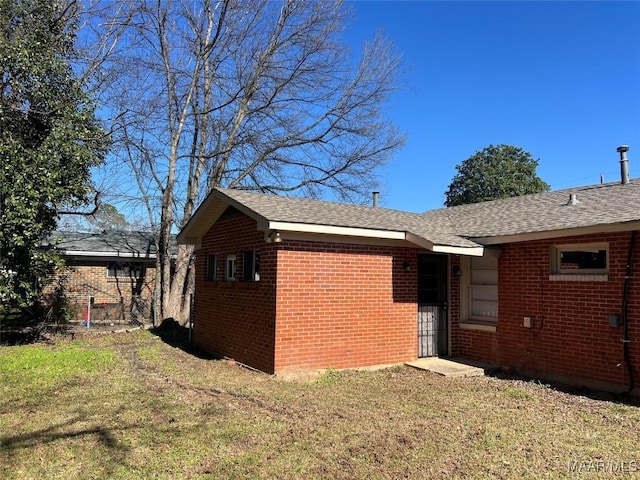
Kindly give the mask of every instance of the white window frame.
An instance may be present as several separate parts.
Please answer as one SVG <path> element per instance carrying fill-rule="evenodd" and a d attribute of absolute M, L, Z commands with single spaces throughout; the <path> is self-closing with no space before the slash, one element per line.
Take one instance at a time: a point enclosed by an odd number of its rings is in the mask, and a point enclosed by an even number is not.
<path fill-rule="evenodd" d="M 228 281 L 236 281 L 236 255 L 227 255 L 225 263 L 225 279 Z"/>
<path fill-rule="evenodd" d="M 461 328 L 486 329 L 494 332 L 498 323 L 499 309 L 498 311 L 499 299 L 498 268 L 498 263 L 499 251 L 495 251 L 486 249 L 484 258 L 495 259 L 495 268 L 483 268 L 483 270 L 495 271 L 496 283 L 472 283 L 472 267 L 473 259 L 478 257 L 461 257 Z M 495 291 L 495 308 L 494 315 L 489 315 L 485 316 L 472 314 L 474 310 L 473 299 L 473 292 L 477 289 L 490 289 Z"/>
<path fill-rule="evenodd" d="M 606 242 L 601 242 L 597 243 L 568 244 L 554 245 L 552 247 L 551 271 L 553 274 L 566 275 L 599 275 L 608 274 L 609 270 L 609 244 Z M 606 264 L 604 268 L 590 269 L 563 269 L 561 263 L 561 254 L 567 252 L 589 251 L 589 250 L 605 251 L 606 257 Z"/>

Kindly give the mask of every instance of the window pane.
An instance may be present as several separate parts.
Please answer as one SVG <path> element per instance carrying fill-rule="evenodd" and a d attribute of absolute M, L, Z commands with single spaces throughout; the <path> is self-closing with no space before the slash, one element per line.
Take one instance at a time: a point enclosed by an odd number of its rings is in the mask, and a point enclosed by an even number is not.
<path fill-rule="evenodd" d="M 245 281 L 260 281 L 260 276 L 259 270 L 260 268 L 259 263 L 259 258 L 260 258 L 258 250 L 248 250 L 243 252 L 243 266 L 242 264 L 243 274 L 242 279 Z"/>
<path fill-rule="evenodd" d="M 480 318 L 498 318 L 498 302 L 482 301 L 474 301 L 472 304 L 472 316 Z"/>
<path fill-rule="evenodd" d="M 259 282 L 260 278 L 260 251 L 256 250 L 255 252 L 254 250 L 254 280 Z"/>
<path fill-rule="evenodd" d="M 253 251 L 245 251 L 243 254 L 243 281 L 253 281 L 254 253 Z"/>
<path fill-rule="evenodd" d="M 480 300 L 478 301 L 485 300 L 497 302 L 498 298 L 498 286 L 471 286 L 471 297 L 473 301 Z"/>
<path fill-rule="evenodd" d="M 470 271 L 469 279 L 470 283 L 468 292 L 469 310 L 469 316 L 476 319 L 489 320 L 496 320 L 498 316 L 498 258 L 493 256 L 487 256 L 485 257 L 474 257 L 470 259 Z"/>
<path fill-rule="evenodd" d="M 226 279 L 229 280 L 235 280 L 236 259 L 236 255 L 230 255 L 226 257 Z"/>
<path fill-rule="evenodd" d="M 217 280 L 217 255 L 207 255 L 207 261 L 205 278 L 209 281 L 213 281 Z"/>
<path fill-rule="evenodd" d="M 479 269 L 489 270 L 493 269 L 497 269 L 498 265 L 498 261 L 497 257 L 491 256 L 484 257 L 471 257 L 471 266 L 472 270 Z"/>
<path fill-rule="evenodd" d="M 125 264 L 109 263 L 107 269 L 107 276 L 111 278 L 142 278 L 144 275 L 144 269 L 143 265 L 135 264 Z"/>
<path fill-rule="evenodd" d="M 471 270 L 471 283 L 475 285 L 497 285 L 498 281 L 498 273 L 497 268 L 493 270 Z"/>
<path fill-rule="evenodd" d="M 560 267 L 561 271 L 581 270 L 605 270 L 607 266 L 606 256 L 607 250 L 603 249 L 586 250 L 560 251 Z"/>

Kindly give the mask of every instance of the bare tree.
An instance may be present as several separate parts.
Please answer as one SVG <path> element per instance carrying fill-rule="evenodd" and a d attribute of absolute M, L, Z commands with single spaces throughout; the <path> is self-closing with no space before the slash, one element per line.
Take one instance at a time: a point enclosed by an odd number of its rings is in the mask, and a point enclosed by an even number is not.
<path fill-rule="evenodd" d="M 189 221 L 197 204 L 216 186 L 285 194 L 302 194 L 315 197 L 329 194 L 345 200 L 358 201 L 376 185 L 375 169 L 402 145 L 404 139 L 384 117 L 380 108 L 397 86 L 400 61 L 380 34 L 365 46 L 358 64 L 339 37 L 350 14 L 341 1 L 202 0 L 195 2 L 180 0 L 152 0 L 112 5 L 107 22 L 94 19 L 91 25 L 96 31 L 100 28 L 117 40 L 96 42 L 107 54 L 99 72 L 107 79 L 102 99 L 113 117 L 113 136 L 118 149 L 110 160 L 119 173 L 121 194 L 141 199 L 158 238 L 158 305 L 162 317 L 181 319 L 182 301 L 192 278 L 192 250 L 188 247 L 179 247 L 172 276 L 169 252 L 170 235 Z"/>

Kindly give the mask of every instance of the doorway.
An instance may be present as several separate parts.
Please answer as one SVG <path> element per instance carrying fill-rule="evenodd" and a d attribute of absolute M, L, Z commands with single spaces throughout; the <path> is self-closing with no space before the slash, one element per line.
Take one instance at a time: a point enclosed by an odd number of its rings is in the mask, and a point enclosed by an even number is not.
<path fill-rule="evenodd" d="M 448 354 L 448 259 L 447 255 L 427 254 L 419 254 L 418 259 L 418 337 L 419 349 L 418 354 L 419 358 L 428 357 L 443 356 Z"/>

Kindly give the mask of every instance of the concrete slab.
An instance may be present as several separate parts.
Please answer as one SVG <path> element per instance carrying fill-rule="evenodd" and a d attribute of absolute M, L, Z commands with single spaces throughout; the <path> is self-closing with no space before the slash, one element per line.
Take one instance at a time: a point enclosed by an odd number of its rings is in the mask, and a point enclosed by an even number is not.
<path fill-rule="evenodd" d="M 415 361 L 406 363 L 408 366 L 432 372 L 441 375 L 451 377 L 466 377 L 481 376 L 488 372 L 497 368 L 497 367 L 478 362 L 455 358 L 449 359 L 433 357 L 422 358 Z"/>

